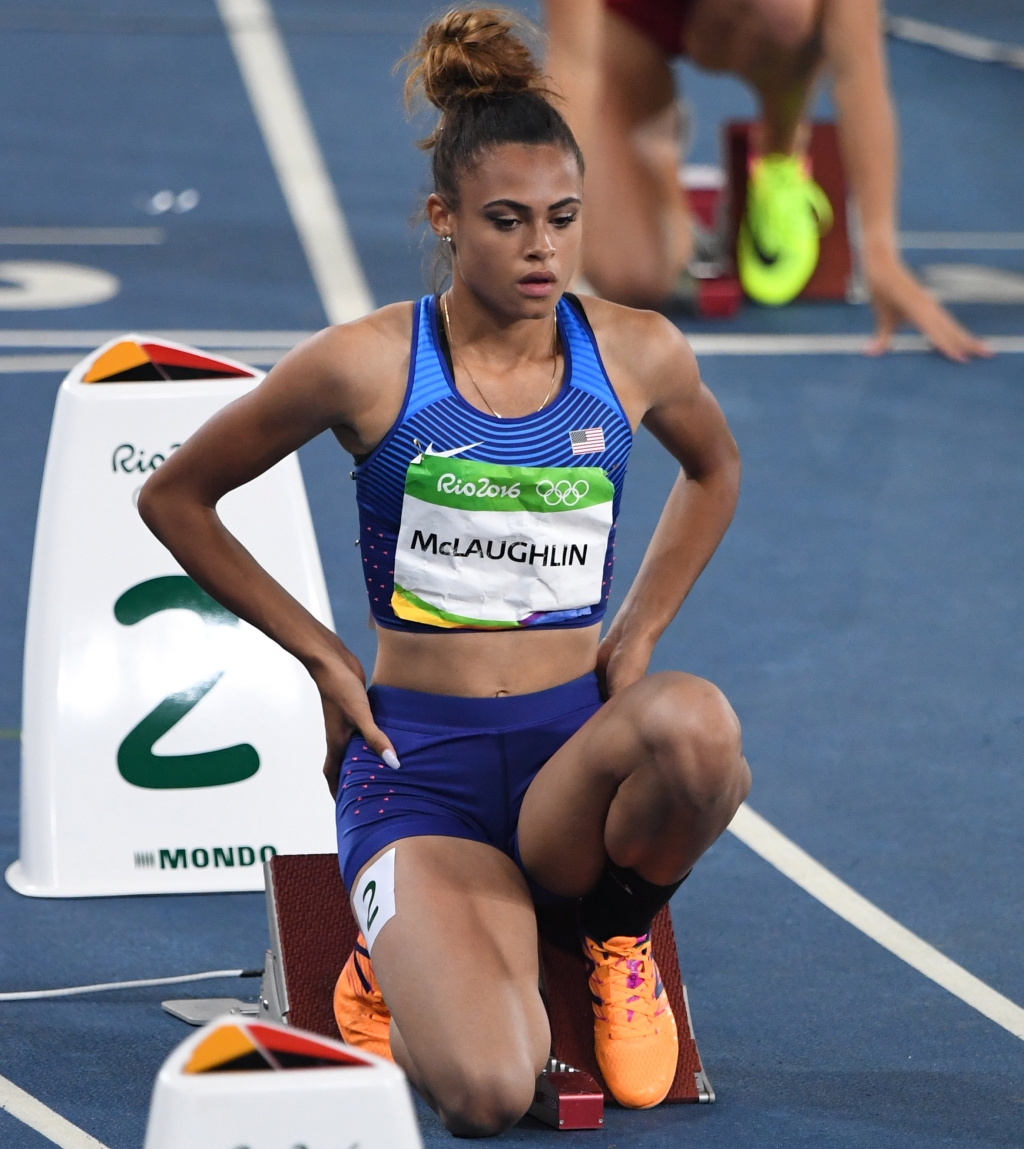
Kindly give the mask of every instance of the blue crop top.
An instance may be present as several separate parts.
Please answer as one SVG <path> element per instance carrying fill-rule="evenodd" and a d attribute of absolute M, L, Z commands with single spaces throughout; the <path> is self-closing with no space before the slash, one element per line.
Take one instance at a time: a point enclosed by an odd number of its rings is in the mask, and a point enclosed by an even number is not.
<path fill-rule="evenodd" d="M 590 325 L 576 297 L 562 297 L 555 312 L 565 362 L 564 381 L 554 400 L 542 410 L 520 418 L 498 418 L 474 408 L 458 393 L 439 337 L 437 298 L 428 294 L 414 306 L 410 368 L 402 410 L 386 437 L 355 469 L 362 560 L 371 613 L 380 627 L 433 634 L 440 628 L 463 629 L 584 627 L 600 622 L 606 610 L 613 566 L 615 527 L 632 439 L 631 427 L 605 371 Z"/>

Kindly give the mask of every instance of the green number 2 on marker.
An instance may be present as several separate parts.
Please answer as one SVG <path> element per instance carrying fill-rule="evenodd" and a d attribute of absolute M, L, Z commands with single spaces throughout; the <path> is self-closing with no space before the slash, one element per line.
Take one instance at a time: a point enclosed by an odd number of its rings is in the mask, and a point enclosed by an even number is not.
<path fill-rule="evenodd" d="M 374 906 L 374 899 L 376 891 L 376 882 L 372 879 L 364 888 L 360 899 L 365 902 L 368 894 L 370 899 L 367 909 L 368 916 L 366 929 L 368 933 L 372 926 L 373 922 L 379 911 L 379 905 Z M 372 913 L 368 912 L 372 909 Z"/>
<path fill-rule="evenodd" d="M 124 779 L 132 785 L 148 789 L 187 789 L 233 784 L 253 776 L 259 769 L 260 759 L 255 747 L 245 743 L 206 752 L 177 755 L 153 754 L 153 745 L 188 714 L 223 676 L 221 671 L 165 698 L 131 730 L 121 743 L 117 755 L 118 769 Z M 237 626 L 239 619 L 215 601 L 186 575 L 170 575 L 151 579 L 132 587 L 119 597 L 114 608 L 115 617 L 122 625 L 131 626 L 159 612 L 174 609 L 189 609 L 209 624 Z"/>

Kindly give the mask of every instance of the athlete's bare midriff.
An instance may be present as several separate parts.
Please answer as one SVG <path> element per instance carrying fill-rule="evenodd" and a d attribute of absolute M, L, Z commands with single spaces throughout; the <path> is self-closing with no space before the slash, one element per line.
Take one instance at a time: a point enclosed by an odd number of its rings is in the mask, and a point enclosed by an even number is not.
<path fill-rule="evenodd" d="M 435 634 L 411 633 L 377 627 L 378 653 L 371 682 L 420 692 L 463 697 L 487 697 L 525 694 L 545 690 L 587 674 L 595 668 L 600 624 L 584 628 L 541 631 L 465 632 Z"/>

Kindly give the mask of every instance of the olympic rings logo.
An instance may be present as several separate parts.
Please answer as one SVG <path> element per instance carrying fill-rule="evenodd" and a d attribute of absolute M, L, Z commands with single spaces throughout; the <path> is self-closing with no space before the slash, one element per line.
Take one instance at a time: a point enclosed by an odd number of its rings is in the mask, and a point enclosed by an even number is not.
<path fill-rule="evenodd" d="M 556 483 L 544 478 L 536 485 L 536 492 L 548 506 L 554 507 L 560 504 L 569 507 L 575 506 L 589 493 L 589 483 L 585 480 L 580 479 L 573 483 L 563 478 Z"/>

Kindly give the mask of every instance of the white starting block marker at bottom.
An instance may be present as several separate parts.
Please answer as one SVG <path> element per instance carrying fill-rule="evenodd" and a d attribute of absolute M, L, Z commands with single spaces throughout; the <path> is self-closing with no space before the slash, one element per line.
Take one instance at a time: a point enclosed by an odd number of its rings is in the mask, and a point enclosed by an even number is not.
<path fill-rule="evenodd" d="M 386 1060 L 338 1042 L 288 1027 L 262 1022 L 247 1023 L 224 1016 L 205 1027 L 177 1047 L 160 1069 L 155 1084 L 144 1149 L 304 1149 L 423 1149 L 406 1079 L 400 1069 Z"/>

